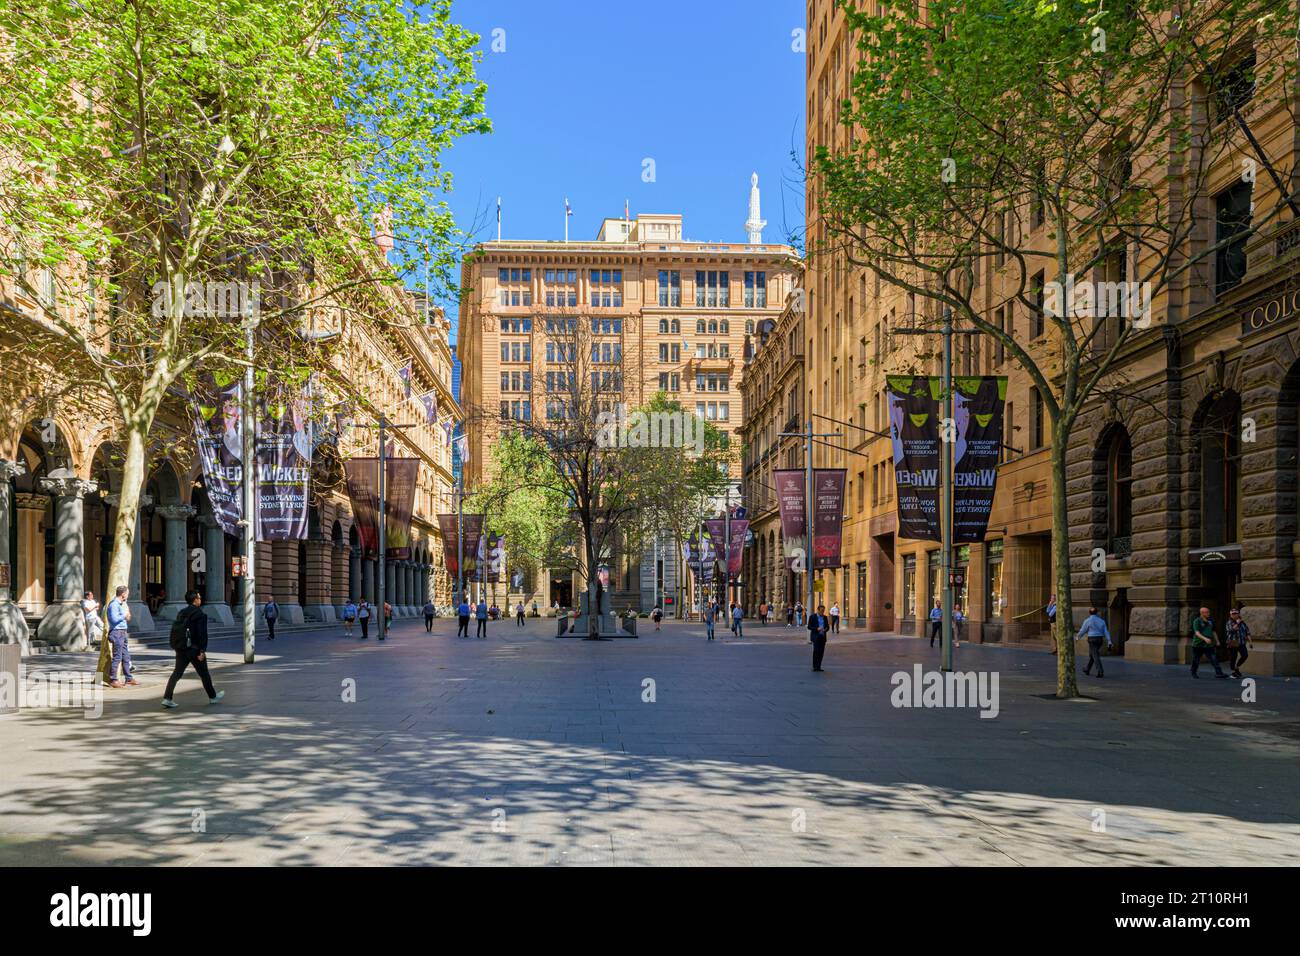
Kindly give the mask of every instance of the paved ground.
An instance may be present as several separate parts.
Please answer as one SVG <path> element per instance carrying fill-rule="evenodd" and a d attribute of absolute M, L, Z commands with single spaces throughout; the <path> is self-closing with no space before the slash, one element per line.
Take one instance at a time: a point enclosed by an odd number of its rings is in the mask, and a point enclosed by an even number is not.
<path fill-rule="evenodd" d="M 793 628 L 751 626 L 747 639 L 706 643 L 698 626 L 670 624 L 635 641 L 556 640 L 553 620 L 493 624 L 488 641 L 457 640 L 448 621 L 426 636 L 420 622 L 399 622 L 389 643 L 348 641 L 336 630 L 294 634 L 267 645 L 256 666 L 241 666 L 234 641 L 214 644 L 217 684 L 228 693 L 222 705 L 209 708 L 195 678 L 187 676 L 174 713 L 157 706 L 168 661 L 163 650 L 140 653 L 144 688 L 110 692 L 99 720 L 72 710 L 29 710 L 0 718 L 0 865 L 23 864 L 1077 864 L 1300 864 L 1300 681 L 1259 678 L 1256 703 L 1242 703 L 1239 682 L 1189 679 L 1185 670 L 1111 660 L 1105 680 L 1085 683 L 1094 700 L 1051 700 L 1054 659 L 1040 651 L 962 646 L 957 666 L 999 673 L 999 715 L 985 720 L 973 709 L 894 708 L 892 674 L 939 661 L 921 640 L 847 633 L 831 641 L 824 675 L 810 672 L 808 643 Z M 32 672 L 77 664 L 77 655 L 38 658 Z M 347 681 L 355 681 L 355 703 L 343 700 Z"/>

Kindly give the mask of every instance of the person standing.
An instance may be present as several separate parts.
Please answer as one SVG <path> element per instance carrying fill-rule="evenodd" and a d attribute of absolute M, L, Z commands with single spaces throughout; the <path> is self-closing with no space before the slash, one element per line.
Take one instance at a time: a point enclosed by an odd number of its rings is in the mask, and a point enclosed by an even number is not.
<path fill-rule="evenodd" d="M 357 618 L 358 609 L 355 603 L 350 600 L 345 604 L 343 615 L 343 619 L 345 634 L 350 637 L 352 636 L 354 623 Z"/>
<path fill-rule="evenodd" d="M 435 608 L 431 599 L 427 599 L 425 604 L 422 609 L 426 628 L 426 633 L 431 633 L 433 621 L 435 616 Z"/>
<path fill-rule="evenodd" d="M 731 613 L 732 619 L 732 629 L 734 634 L 739 638 L 743 638 L 743 607 L 738 603 L 733 604 Z"/>
<path fill-rule="evenodd" d="M 109 630 L 108 637 L 111 649 L 110 666 L 108 673 L 109 685 L 114 688 L 120 688 L 128 684 L 138 683 L 132 675 L 132 665 L 128 643 L 128 624 L 131 618 L 131 614 L 127 601 L 129 590 L 126 586 L 119 586 L 115 592 L 115 598 L 108 604 L 107 615 Z M 119 663 L 121 664 L 124 681 L 118 681 L 117 676 Z"/>
<path fill-rule="evenodd" d="M 714 630 L 716 617 L 712 604 L 706 604 L 703 613 L 703 617 L 706 629 L 707 640 L 712 641 L 715 636 Z"/>
<path fill-rule="evenodd" d="M 766 624 L 767 605 L 765 601 L 759 603 L 758 612 L 758 616 L 761 624 Z"/>
<path fill-rule="evenodd" d="M 838 634 L 840 618 L 840 610 L 837 603 L 833 603 L 829 612 L 829 618 L 831 625 L 831 632 Z"/>
<path fill-rule="evenodd" d="M 192 666 L 199 677 L 212 705 L 224 698 L 224 691 L 219 692 L 214 689 L 206 660 L 206 650 L 208 645 L 207 616 L 201 609 L 202 600 L 198 592 L 191 589 L 185 595 L 186 605 L 171 624 L 170 643 L 176 654 L 175 666 L 166 686 L 161 706 L 172 709 L 178 706 L 173 697 L 176 685 L 188 667 Z"/>
<path fill-rule="evenodd" d="M 273 599 L 264 604 L 263 613 L 267 625 L 268 633 L 268 640 L 273 641 L 275 638 L 275 624 L 278 619 L 279 611 L 277 603 Z"/>
<path fill-rule="evenodd" d="M 655 606 L 652 611 L 651 616 L 655 626 L 655 630 L 659 632 L 662 619 L 662 610 L 657 606 Z"/>
<path fill-rule="evenodd" d="M 535 598 L 532 604 L 532 616 L 535 618 L 539 617 L 539 610 L 537 602 Z"/>
<path fill-rule="evenodd" d="M 476 637 L 486 639 L 487 633 L 488 607 L 485 599 L 481 598 L 476 607 L 476 617 L 477 621 L 476 630 Z"/>
<path fill-rule="evenodd" d="M 526 609 L 523 601 L 521 599 L 516 606 L 516 612 L 517 626 L 523 628 L 525 624 Z"/>
<path fill-rule="evenodd" d="M 1055 656 L 1058 652 L 1057 641 L 1055 633 L 1055 627 L 1057 615 L 1057 605 L 1055 595 L 1051 594 L 1045 610 L 1049 626 L 1051 653 Z"/>
<path fill-rule="evenodd" d="M 786 626 L 789 627 L 793 626 L 794 614 L 794 609 L 791 603 L 787 602 L 785 606 L 786 616 Z"/>
<path fill-rule="evenodd" d="M 1200 659 L 1202 655 L 1207 656 L 1215 671 L 1216 678 L 1227 679 L 1228 675 L 1222 672 L 1215 651 L 1216 635 L 1208 607 L 1200 607 L 1198 616 L 1192 622 L 1192 649 L 1191 676 L 1197 679 Z"/>
<path fill-rule="evenodd" d="M 463 596 L 457 608 L 458 622 L 458 629 L 457 634 L 458 638 L 462 636 L 468 639 L 469 637 L 468 630 L 471 613 L 471 609 L 466 596 Z"/>
<path fill-rule="evenodd" d="M 393 611 L 392 606 L 386 599 L 383 604 L 384 626 L 380 631 L 379 636 L 379 640 L 385 640 L 388 632 L 391 627 L 393 618 Z"/>
<path fill-rule="evenodd" d="M 358 609 L 358 619 L 361 629 L 361 639 L 368 639 L 368 628 L 371 615 L 371 608 L 369 602 L 363 599 Z"/>
<path fill-rule="evenodd" d="M 1249 627 L 1242 616 L 1239 609 L 1232 609 L 1229 613 L 1229 620 L 1226 626 L 1226 635 L 1229 658 L 1229 666 L 1232 678 L 1241 679 L 1240 665 L 1245 662 L 1249 655 L 1249 648 L 1251 644 Z"/>
<path fill-rule="evenodd" d="M 796 602 L 795 610 L 796 626 L 800 627 L 804 626 L 804 622 L 806 610 L 801 602 Z"/>
<path fill-rule="evenodd" d="M 824 605 L 819 605 L 816 612 L 809 616 L 808 628 L 813 645 L 813 664 L 812 671 L 817 672 L 823 672 L 822 664 L 829 630 L 829 620 L 825 613 Z"/>
<path fill-rule="evenodd" d="M 936 639 L 939 639 L 941 644 L 942 626 L 942 620 L 943 614 L 940 600 L 935 600 L 934 605 L 929 613 L 928 618 L 930 622 L 930 647 L 934 647 Z"/>
<path fill-rule="evenodd" d="M 1086 638 L 1089 646 L 1089 659 L 1083 670 L 1083 674 L 1090 674 L 1094 661 L 1097 665 L 1097 678 L 1104 678 L 1101 650 L 1103 638 L 1108 648 L 1113 648 L 1113 642 L 1106 622 L 1098 615 L 1096 607 L 1090 607 L 1088 616 L 1084 621 L 1077 635 L 1078 638 Z"/>
<path fill-rule="evenodd" d="M 96 644 L 100 641 L 102 630 L 102 623 L 99 616 L 99 602 L 95 600 L 93 592 L 88 590 L 84 594 L 81 605 L 88 644 Z"/>

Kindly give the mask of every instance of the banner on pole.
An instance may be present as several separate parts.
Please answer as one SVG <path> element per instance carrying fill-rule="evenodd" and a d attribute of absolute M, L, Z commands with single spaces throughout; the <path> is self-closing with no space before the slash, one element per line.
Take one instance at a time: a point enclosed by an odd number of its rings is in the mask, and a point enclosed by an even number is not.
<path fill-rule="evenodd" d="M 347 490 L 352 507 L 354 524 L 363 554 L 378 555 L 378 458 L 372 457 L 351 459 L 345 462 L 345 474 Z"/>
<path fill-rule="evenodd" d="M 780 516 L 785 566 L 788 571 L 803 572 L 807 567 L 806 544 L 805 485 L 805 472 L 801 469 L 781 469 L 773 472 Z"/>
<path fill-rule="evenodd" d="M 841 566 L 842 526 L 846 473 L 846 469 L 813 469 L 813 569 L 836 568 Z"/>
<path fill-rule="evenodd" d="M 240 532 L 238 523 L 242 514 L 241 492 L 244 472 L 242 460 L 242 388 L 237 380 L 225 386 L 214 384 L 207 396 L 192 395 L 190 401 L 205 490 L 215 518 L 224 533 L 237 537 Z"/>
<path fill-rule="evenodd" d="M 465 558 L 464 579 L 467 582 L 484 580 L 480 576 L 482 541 L 482 515 L 464 515 L 463 553 Z M 454 577 L 458 574 L 457 552 L 458 548 L 458 514 L 438 514 L 438 521 L 443 540 L 445 561 L 448 574 Z"/>
<path fill-rule="evenodd" d="M 953 542 L 960 543 L 983 542 L 993 501 L 1001 446 L 1007 379 L 1003 376 L 953 377 L 953 422 L 942 422 L 942 379 L 938 377 L 888 376 L 887 385 L 898 500 L 899 537 L 940 542 L 943 536 L 940 523 L 941 441 L 953 441 Z"/>
<path fill-rule="evenodd" d="M 385 458 L 385 530 L 386 558 L 408 561 L 411 557 L 410 526 L 415 500 L 419 469 L 419 460 L 414 458 Z"/>
<path fill-rule="evenodd" d="M 309 492 L 311 476 L 312 446 L 309 402 L 306 396 L 298 396 L 291 400 L 266 403 L 256 439 L 257 475 L 257 541 L 301 540 L 307 537 Z"/>

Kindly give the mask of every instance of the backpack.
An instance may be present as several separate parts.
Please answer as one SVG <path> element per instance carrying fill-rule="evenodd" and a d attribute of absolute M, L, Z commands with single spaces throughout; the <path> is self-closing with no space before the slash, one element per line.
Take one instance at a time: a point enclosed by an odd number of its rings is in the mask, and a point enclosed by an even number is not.
<path fill-rule="evenodd" d="M 189 646 L 189 621 L 191 616 L 188 607 L 172 622 L 169 633 L 169 644 L 173 650 L 183 650 Z"/>

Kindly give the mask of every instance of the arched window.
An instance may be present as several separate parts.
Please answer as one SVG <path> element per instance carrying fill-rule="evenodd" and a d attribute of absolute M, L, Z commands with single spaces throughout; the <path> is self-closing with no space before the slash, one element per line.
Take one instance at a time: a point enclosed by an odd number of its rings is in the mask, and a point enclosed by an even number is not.
<path fill-rule="evenodd" d="M 747 335 L 753 335 L 755 328 L 755 322 L 751 319 L 746 321 L 745 327 L 745 331 Z"/>
<path fill-rule="evenodd" d="M 708 323 L 708 334 L 716 334 L 718 330 L 716 320 L 710 320 Z"/>
<path fill-rule="evenodd" d="M 671 319 L 671 332 L 675 334 L 680 333 L 680 323 L 678 319 Z"/>
<path fill-rule="evenodd" d="M 701 319 L 697 321 L 696 326 L 696 330 L 697 334 L 705 334 L 706 330 L 706 325 L 705 320 Z"/>
<path fill-rule="evenodd" d="M 669 332 L 669 324 L 667 319 L 661 319 L 659 322 L 659 332 L 665 334 Z"/>
<path fill-rule="evenodd" d="M 721 334 L 729 334 L 729 321 L 725 319 L 720 321 L 719 330 Z"/>
<path fill-rule="evenodd" d="M 1132 451 L 1130 438 L 1126 429 L 1118 428 L 1111 436 L 1107 449 L 1107 473 L 1108 553 L 1123 557 L 1131 554 L 1132 516 Z"/>
<path fill-rule="evenodd" d="M 1240 398 L 1235 392 L 1227 392 L 1214 401 L 1207 411 L 1200 427 L 1200 439 L 1202 547 L 1213 547 L 1240 541 L 1239 512 L 1240 486 L 1240 439 L 1241 419 Z"/>

